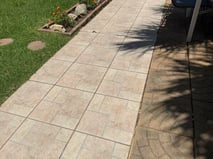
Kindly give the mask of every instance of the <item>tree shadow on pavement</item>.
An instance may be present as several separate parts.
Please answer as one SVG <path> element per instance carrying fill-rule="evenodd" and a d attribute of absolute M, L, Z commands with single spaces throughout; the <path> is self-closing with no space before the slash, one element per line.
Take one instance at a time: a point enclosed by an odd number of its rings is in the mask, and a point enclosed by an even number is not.
<path fill-rule="evenodd" d="M 119 48 L 127 53 L 134 52 L 138 54 L 138 58 L 143 58 L 144 54 L 152 53 L 153 45 L 155 45 L 151 64 L 145 90 L 143 97 L 139 116 L 130 156 L 131 159 L 166 158 L 192 158 L 213 159 L 213 95 L 213 43 L 211 40 L 211 30 L 207 32 L 202 32 L 203 28 L 202 23 L 197 26 L 194 38 L 198 42 L 194 42 L 188 45 L 185 43 L 186 35 L 186 26 L 184 10 L 175 8 L 168 4 L 164 9 L 164 16 L 157 37 L 155 35 L 157 27 L 152 25 L 144 26 L 140 26 L 130 31 L 126 39 L 123 43 L 116 44 Z M 213 25 L 209 21 L 204 28 Z M 207 37 L 204 33 L 207 33 Z"/>

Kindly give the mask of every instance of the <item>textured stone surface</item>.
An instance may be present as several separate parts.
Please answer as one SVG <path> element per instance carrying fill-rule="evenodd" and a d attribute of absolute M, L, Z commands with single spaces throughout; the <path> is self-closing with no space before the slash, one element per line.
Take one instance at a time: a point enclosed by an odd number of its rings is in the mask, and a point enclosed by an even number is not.
<path fill-rule="evenodd" d="M 84 158 L 91 159 L 127 159 L 128 155 L 129 147 L 124 145 L 118 144 L 111 141 L 103 140 L 103 139 L 87 135 L 76 132 L 72 137 L 62 156 L 62 159 L 71 159 L 69 158 L 76 159 L 86 159 Z"/>
<path fill-rule="evenodd" d="M 111 140 L 130 145 L 132 136 L 133 136 L 136 121 L 139 107 L 139 103 L 129 101 L 100 95 L 96 95 L 93 99 L 88 108 L 88 109 L 84 115 L 77 129 L 80 131 L 88 133 L 94 135 L 106 138 Z"/>
<path fill-rule="evenodd" d="M 148 73 L 149 68 L 152 56 L 151 54 L 141 53 L 130 52 L 120 51 L 115 58 L 113 62 L 111 67 L 115 69 L 119 69 L 129 71 L 144 73 Z"/>
<path fill-rule="evenodd" d="M 78 123 L 88 104 L 92 97 L 92 94 L 90 93 L 64 88 L 55 86 L 44 99 L 36 108 L 30 116 L 30 118 L 36 119 L 56 125 L 72 129 L 74 129 L 77 124 Z"/>
<path fill-rule="evenodd" d="M 0 112 L 0 147 L 3 146 L 3 145 L 10 137 L 20 125 L 24 119 L 25 118 L 23 118 L 13 115 L 2 112 Z"/>
<path fill-rule="evenodd" d="M 63 76 L 60 80 L 59 79 L 58 85 L 62 86 L 66 86 L 66 87 L 79 89 L 87 91 L 95 92 L 103 77 L 106 70 L 105 68 L 88 65 L 80 64 L 75 63 L 77 64 L 72 65 L 72 66 Z"/>
<path fill-rule="evenodd" d="M 111 63 L 116 53 L 116 51 L 112 49 L 108 49 L 101 47 L 93 46 L 89 46 L 81 55 L 77 61 L 79 63 L 90 64 L 99 66 L 108 67 Z"/>
<path fill-rule="evenodd" d="M 17 158 L 17 156 L 24 159 L 31 158 L 37 158 L 54 159 L 58 159 L 68 140 L 72 133 L 72 131 L 64 129 L 54 126 L 45 124 L 30 120 L 26 120 L 24 123 L 11 139 L 7 143 L 0 152 L 1 156 L 2 159 L 12 159 Z"/>
<path fill-rule="evenodd" d="M 109 69 L 103 81 L 98 90 L 98 93 L 105 94 L 103 95 L 108 95 L 116 97 L 118 97 L 126 99 L 140 102 L 145 84 L 146 79 L 146 75 L 132 72 L 122 71 L 113 69 Z"/>
<path fill-rule="evenodd" d="M 80 16 L 78 15 L 83 15 L 87 14 L 87 8 L 86 4 L 80 4 L 76 6 L 75 11 L 75 15 Z"/>
<path fill-rule="evenodd" d="M 76 45 L 78 44 L 71 45 L 67 44 L 59 50 L 53 57 L 55 59 L 62 60 L 66 61 L 73 62 L 79 57 L 81 53 L 85 50 L 86 46 L 82 45 Z"/>
<path fill-rule="evenodd" d="M 44 48 L 45 46 L 45 42 L 41 41 L 33 41 L 29 43 L 27 47 L 29 49 L 33 51 L 36 51 Z"/>
<path fill-rule="evenodd" d="M 2 38 L 4 39 L 0 39 L 0 46 L 8 45 L 12 43 L 13 43 L 14 40 L 11 38 Z"/>
<path fill-rule="evenodd" d="M 31 80 L 36 81 L 52 84 L 55 84 L 59 79 L 65 72 L 69 67 L 71 64 L 71 63 L 64 61 L 52 59 L 51 59 L 43 65 L 31 78 Z"/>
<path fill-rule="evenodd" d="M 155 159 L 159 158 L 166 159 L 193 159 L 192 155 L 193 157 L 192 150 L 193 152 L 192 138 L 185 137 L 181 136 L 176 136 L 176 135 L 163 132 L 150 129 L 149 129 L 138 127 L 136 130 L 136 134 L 137 134 L 133 141 L 133 145 L 130 159 Z"/>
<path fill-rule="evenodd" d="M 51 86 L 51 85 L 29 81 L 24 84 L 9 98 L 4 102 L 0 108 L 0 110 L 15 114 L 23 116 L 27 116 L 33 109 L 42 99 L 47 93 L 50 90 Z"/>

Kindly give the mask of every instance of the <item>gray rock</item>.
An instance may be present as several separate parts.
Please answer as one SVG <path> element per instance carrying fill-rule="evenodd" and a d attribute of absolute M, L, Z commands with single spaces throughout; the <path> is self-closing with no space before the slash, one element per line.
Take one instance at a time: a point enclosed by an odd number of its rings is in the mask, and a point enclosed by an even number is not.
<path fill-rule="evenodd" d="M 55 31 L 61 32 L 65 32 L 66 30 L 62 25 L 56 24 L 54 24 L 50 26 L 50 30 Z"/>
<path fill-rule="evenodd" d="M 77 19 L 78 16 L 72 13 L 69 13 L 68 16 L 69 17 L 73 20 Z"/>
<path fill-rule="evenodd" d="M 78 16 L 80 15 L 84 15 L 87 14 L 87 8 L 86 4 L 79 4 L 75 9 L 75 13 L 74 14 Z"/>

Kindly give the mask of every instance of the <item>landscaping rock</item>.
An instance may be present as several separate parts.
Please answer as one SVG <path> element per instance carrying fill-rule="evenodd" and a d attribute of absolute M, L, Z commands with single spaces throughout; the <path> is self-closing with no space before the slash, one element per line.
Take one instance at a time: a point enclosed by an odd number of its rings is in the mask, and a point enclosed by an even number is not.
<path fill-rule="evenodd" d="M 30 43 L 29 43 L 27 47 L 29 49 L 33 51 L 39 50 L 44 48 L 45 46 L 45 42 L 39 41 L 34 41 Z"/>
<path fill-rule="evenodd" d="M 2 38 L 4 39 L 0 39 L 0 46 L 8 45 L 9 44 L 13 42 L 14 40 L 11 38 Z"/>
<path fill-rule="evenodd" d="M 73 20 L 76 20 L 78 16 L 72 13 L 69 13 L 68 16 L 69 17 Z"/>
<path fill-rule="evenodd" d="M 74 14 L 78 16 L 80 15 L 84 15 L 87 14 L 87 8 L 86 4 L 79 4 L 75 9 L 75 13 Z"/>
<path fill-rule="evenodd" d="M 54 24 L 50 26 L 50 28 L 52 31 L 65 32 L 66 30 L 62 25 L 56 24 Z"/>

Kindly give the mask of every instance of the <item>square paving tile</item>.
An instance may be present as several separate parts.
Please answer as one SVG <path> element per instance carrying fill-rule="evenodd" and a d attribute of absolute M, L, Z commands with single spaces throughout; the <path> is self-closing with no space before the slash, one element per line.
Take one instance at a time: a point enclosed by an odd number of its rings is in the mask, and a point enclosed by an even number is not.
<path fill-rule="evenodd" d="M 97 35 L 97 33 L 95 32 L 85 32 L 79 31 L 81 32 L 78 32 L 76 36 L 67 43 L 67 45 L 72 46 L 76 46 L 80 45 L 87 46 L 92 42 Z"/>
<path fill-rule="evenodd" d="M 81 29 L 82 32 L 89 33 L 96 33 L 96 34 L 101 32 L 105 26 L 108 22 L 108 20 L 106 19 L 97 19 L 95 18 L 91 20 L 90 23 L 89 23 Z"/>
<path fill-rule="evenodd" d="M 0 148 L 12 134 L 20 125 L 24 119 L 24 118 L 9 114 L 2 112 L 0 112 Z"/>
<path fill-rule="evenodd" d="M 67 61 L 74 62 L 85 49 L 88 46 L 78 45 L 71 45 L 68 44 L 66 45 L 59 50 L 53 57 L 53 59 L 55 59 Z"/>
<path fill-rule="evenodd" d="M 95 95 L 95 96 L 90 105 L 88 109 L 82 119 L 77 129 L 80 131 L 88 133 L 94 135 L 106 138 L 111 140 L 130 145 L 132 136 L 133 136 L 135 126 L 138 113 L 138 111 L 140 104 L 138 103 L 125 100 L 101 95 Z"/>
<path fill-rule="evenodd" d="M 107 24 L 101 32 L 101 33 L 106 34 L 114 34 L 116 36 L 126 36 L 127 35 L 130 28 L 131 27 L 126 27 L 118 26 L 110 24 Z"/>
<path fill-rule="evenodd" d="M 44 82 L 47 83 L 51 84 L 55 84 L 57 81 L 63 74 L 68 68 L 71 64 L 71 63 L 59 60 L 50 59 L 50 60 L 41 67 L 30 79 L 34 81 Z"/>
<path fill-rule="evenodd" d="M 183 136 L 179 136 L 159 131 L 138 127 L 136 130 L 136 135 L 134 139 L 130 159 L 156 159 L 158 158 L 167 159 L 171 158 L 176 159 L 193 159 L 193 142 L 192 138 L 185 137 Z"/>
<path fill-rule="evenodd" d="M 152 57 L 152 54 L 141 53 L 137 53 L 131 52 L 120 51 L 115 58 L 111 66 L 111 68 L 124 70 L 137 72 L 144 73 L 148 73 L 148 72 Z"/>
<path fill-rule="evenodd" d="M 120 48 L 120 50 L 128 52 L 145 53 L 151 53 L 151 55 L 154 48 L 155 40 L 152 38 L 155 38 L 151 36 L 151 37 L 142 38 L 134 37 L 129 37 L 125 38 L 125 40 L 121 43 L 117 43 L 117 46 L 121 47 Z"/>
<path fill-rule="evenodd" d="M 62 159 L 127 159 L 129 150 L 129 147 L 127 146 L 116 143 L 99 138 L 76 132 L 75 132 L 71 139 L 62 156 Z"/>
<path fill-rule="evenodd" d="M 133 23 L 135 19 L 136 15 L 134 14 L 129 14 L 128 11 L 125 13 L 119 12 L 110 20 L 109 24 L 122 27 L 131 27 L 131 26 Z"/>
<path fill-rule="evenodd" d="M 79 121 L 88 104 L 91 99 L 93 94 L 77 90 L 67 89 L 69 88 L 64 88 L 56 86 L 50 92 L 45 98 L 36 108 L 30 116 L 30 118 L 36 119 L 42 121 L 50 123 L 64 127 L 72 129 L 74 129 Z"/>
<path fill-rule="evenodd" d="M 77 61 L 79 63 L 90 64 L 99 66 L 108 67 L 111 63 L 116 53 L 116 51 L 112 49 L 109 49 L 101 47 L 93 46 L 92 45 L 88 47 L 82 54 Z"/>
<path fill-rule="evenodd" d="M 89 65 L 81 64 L 77 64 L 76 62 L 66 73 L 63 77 L 59 80 L 58 85 L 67 87 L 74 88 L 87 91 L 95 92 L 103 77 L 106 71 L 106 68 Z"/>
<path fill-rule="evenodd" d="M 135 72 L 122 71 L 113 69 L 109 69 L 103 81 L 98 90 L 98 93 L 111 96 L 118 97 L 126 99 L 140 102 L 143 93 L 147 75 L 145 74 L 133 73 Z"/>
<path fill-rule="evenodd" d="M 52 86 L 47 84 L 44 84 L 36 82 L 29 81 L 24 84 L 10 97 L 6 101 L 6 102 L 1 105 L 0 110 L 23 116 L 27 116 L 40 101 L 45 96 Z"/>
<path fill-rule="evenodd" d="M 24 159 L 36 158 L 41 159 L 58 159 L 64 148 L 70 137 L 72 133 L 72 131 L 68 130 L 42 123 L 30 120 L 26 120 L 24 123 L 15 134 L 8 142 L 3 148 L 0 152 L 1 156 L 1 159 L 13 159 L 17 158 Z"/>
<path fill-rule="evenodd" d="M 116 50 L 118 50 L 120 46 L 120 45 L 123 41 L 125 37 L 123 36 L 116 35 L 114 34 L 104 33 L 104 34 L 103 33 L 99 34 L 93 41 L 92 44 L 106 48 L 112 48 Z"/>

